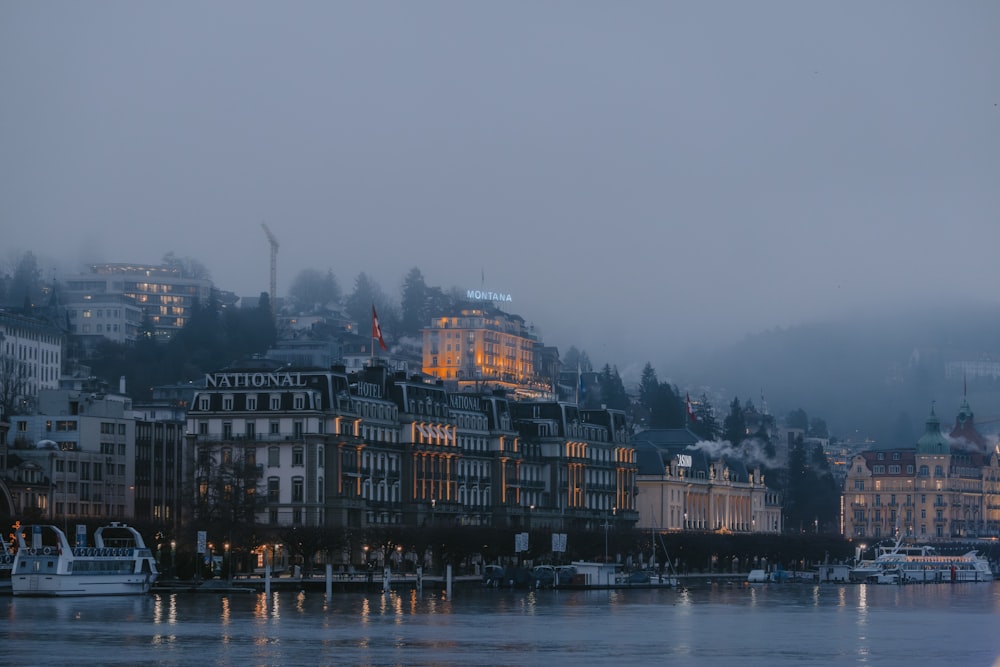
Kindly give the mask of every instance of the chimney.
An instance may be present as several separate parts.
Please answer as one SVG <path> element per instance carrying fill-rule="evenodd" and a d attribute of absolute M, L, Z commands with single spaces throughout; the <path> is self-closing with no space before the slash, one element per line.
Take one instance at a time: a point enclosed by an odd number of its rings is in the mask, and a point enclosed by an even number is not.
<path fill-rule="evenodd" d="M 119 382 L 119 392 L 122 396 L 126 394 L 126 379 L 124 375 L 121 375 Z"/>

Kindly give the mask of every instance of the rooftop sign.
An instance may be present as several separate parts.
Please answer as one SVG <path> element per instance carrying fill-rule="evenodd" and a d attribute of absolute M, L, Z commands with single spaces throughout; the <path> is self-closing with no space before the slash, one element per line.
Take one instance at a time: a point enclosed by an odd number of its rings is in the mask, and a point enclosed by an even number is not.
<path fill-rule="evenodd" d="M 473 289 L 469 289 L 467 292 L 467 298 L 471 300 L 501 302 L 511 302 L 512 298 L 510 293 L 501 293 L 490 291 Z"/>

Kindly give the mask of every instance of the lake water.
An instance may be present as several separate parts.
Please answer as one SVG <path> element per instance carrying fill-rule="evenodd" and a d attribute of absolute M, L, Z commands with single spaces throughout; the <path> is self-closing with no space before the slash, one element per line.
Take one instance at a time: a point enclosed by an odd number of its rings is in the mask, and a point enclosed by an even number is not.
<path fill-rule="evenodd" d="M 682 589 L 603 591 L 512 591 L 457 587 L 449 601 L 440 591 L 371 594 L 335 593 L 329 601 L 322 592 L 292 592 L 213 594 L 155 594 L 147 597 L 58 599 L 0 598 L 0 664 L 7 665 L 340 665 L 734 665 L 1000 665 L 1000 582 L 988 584 L 881 586 L 820 584 L 704 585 Z"/>

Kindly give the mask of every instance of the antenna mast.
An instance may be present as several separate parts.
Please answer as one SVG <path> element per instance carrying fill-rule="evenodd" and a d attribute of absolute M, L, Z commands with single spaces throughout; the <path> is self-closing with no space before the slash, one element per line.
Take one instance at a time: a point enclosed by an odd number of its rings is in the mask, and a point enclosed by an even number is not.
<path fill-rule="evenodd" d="M 267 225 L 262 222 L 261 225 L 265 233 L 270 244 L 270 290 L 269 294 L 271 311 L 276 313 L 277 283 L 277 254 L 279 246 L 278 241 Z"/>

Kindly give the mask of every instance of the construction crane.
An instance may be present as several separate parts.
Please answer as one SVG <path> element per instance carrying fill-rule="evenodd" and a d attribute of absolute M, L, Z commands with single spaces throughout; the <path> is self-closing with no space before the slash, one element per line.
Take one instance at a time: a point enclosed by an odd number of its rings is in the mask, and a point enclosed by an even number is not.
<path fill-rule="evenodd" d="M 265 233 L 270 244 L 270 305 L 272 312 L 276 312 L 277 284 L 277 256 L 279 245 L 278 241 L 267 225 L 262 222 L 261 225 Z"/>

